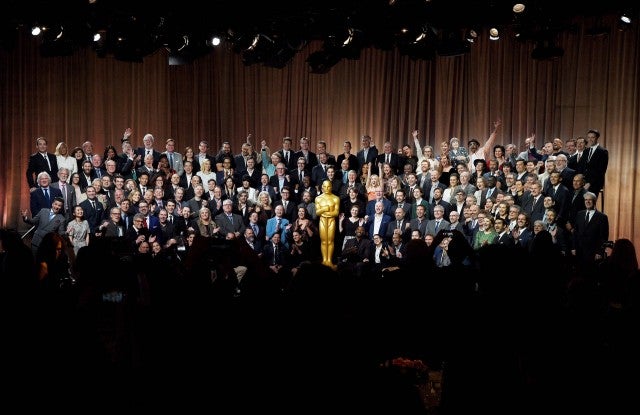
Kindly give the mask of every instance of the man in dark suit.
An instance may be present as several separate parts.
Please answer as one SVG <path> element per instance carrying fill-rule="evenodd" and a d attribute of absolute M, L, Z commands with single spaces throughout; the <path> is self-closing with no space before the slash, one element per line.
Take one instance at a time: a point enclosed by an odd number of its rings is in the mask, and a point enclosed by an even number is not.
<path fill-rule="evenodd" d="M 281 196 L 281 200 L 276 201 L 273 205 L 274 208 L 279 205 L 283 206 L 284 210 L 283 217 L 287 218 L 292 224 L 297 218 L 297 205 L 296 201 L 292 200 L 291 188 L 287 187 L 283 187 L 280 194 Z"/>
<path fill-rule="evenodd" d="M 589 269 L 589 265 L 594 263 L 598 258 L 602 244 L 609 239 L 609 226 L 608 217 L 595 209 L 597 196 L 591 192 L 586 192 L 583 197 L 586 209 L 578 212 L 575 219 L 573 238 L 573 244 L 572 255 L 577 257 L 581 264 L 585 265 L 585 269 Z"/>
<path fill-rule="evenodd" d="M 406 213 L 401 207 L 396 207 L 394 212 L 395 216 L 395 219 L 391 221 L 387 227 L 387 231 L 385 235 L 385 239 L 390 243 L 393 242 L 393 236 L 396 232 L 398 230 L 403 241 L 408 241 L 410 237 L 408 230 L 410 229 L 410 224 L 409 220 L 404 217 Z"/>
<path fill-rule="evenodd" d="M 279 153 L 281 159 L 285 165 L 287 169 L 287 171 L 292 170 L 296 168 L 298 158 L 297 153 L 292 146 L 292 139 L 289 137 L 284 137 L 282 141 L 282 148 L 275 152 Z"/>
<path fill-rule="evenodd" d="M 92 186 L 88 186 L 86 190 L 87 199 L 80 204 L 84 212 L 84 217 L 87 221 L 89 225 L 91 233 L 95 234 L 105 217 L 105 213 L 103 205 L 97 198 L 96 189 Z"/>
<path fill-rule="evenodd" d="M 152 134 L 148 133 L 143 137 L 143 141 L 144 147 L 138 147 L 135 151 L 136 154 L 139 155 L 141 160 L 144 160 L 145 156 L 149 154 L 153 155 L 153 167 L 157 168 L 158 163 L 161 153 L 153 148 L 154 142 L 154 138 Z"/>
<path fill-rule="evenodd" d="M 523 210 L 529 217 L 531 222 L 535 222 L 537 220 L 542 220 L 544 213 L 544 206 L 543 202 L 544 198 L 541 194 L 541 184 L 538 182 L 536 182 L 531 185 L 531 190 L 529 194 L 523 197 L 523 201 L 522 206 Z"/>
<path fill-rule="evenodd" d="M 234 234 L 236 238 L 241 236 L 245 230 L 244 222 L 242 216 L 236 213 L 233 213 L 233 201 L 230 199 L 225 199 L 222 204 L 223 206 L 223 212 L 217 215 L 214 219 L 216 223 L 220 228 L 220 231 L 222 235 Z"/>
<path fill-rule="evenodd" d="M 396 176 L 401 169 L 402 161 L 397 153 L 394 153 L 392 147 L 391 143 L 388 141 L 383 144 L 383 152 L 377 156 L 376 165 L 380 165 L 386 163 L 390 165 L 392 173 Z M 380 175 L 380 171 L 376 170 Z"/>
<path fill-rule="evenodd" d="M 102 236 L 108 238 L 113 238 L 124 237 L 126 233 L 126 230 L 121 217 L 121 209 L 117 207 L 112 207 L 109 212 L 109 218 L 102 223 L 99 228 Z"/>
<path fill-rule="evenodd" d="M 30 196 L 30 209 L 32 213 L 34 212 L 38 213 L 42 209 L 50 209 L 53 201 L 55 197 L 63 198 L 62 192 L 58 189 L 50 186 L 51 179 L 48 173 L 43 171 L 44 172 L 39 173 L 37 179 L 38 186 L 31 191 Z"/>
<path fill-rule="evenodd" d="M 53 181 L 58 181 L 57 174 L 58 169 L 57 160 L 55 155 L 47 152 L 48 143 L 46 138 L 42 137 L 37 137 L 36 142 L 37 152 L 33 154 L 29 157 L 28 166 L 26 172 L 26 176 L 29 187 L 32 191 L 37 187 L 36 179 L 41 172 L 46 172 Z"/>
<path fill-rule="evenodd" d="M 312 170 L 318 163 L 318 159 L 317 155 L 313 152 L 309 150 L 310 146 L 309 142 L 309 138 L 303 136 L 300 140 L 300 149 L 295 155 L 295 161 L 300 157 L 305 158 L 307 167 Z"/>
<path fill-rule="evenodd" d="M 26 210 L 22 212 L 23 217 L 23 221 L 36 227 L 36 229 L 31 241 L 32 250 L 35 255 L 42 240 L 47 233 L 56 232 L 61 235 L 65 235 L 66 227 L 65 229 L 66 222 L 65 217 L 61 214 L 64 201 L 58 197 L 53 200 L 50 208 L 43 208 L 39 210 L 37 214 L 31 218 L 28 218 Z"/>
<path fill-rule="evenodd" d="M 269 186 L 271 186 L 275 193 L 275 198 L 280 198 L 280 191 L 285 187 L 292 188 L 289 174 L 287 174 L 285 165 L 282 162 L 277 164 L 275 174 L 269 178 Z"/>
<path fill-rule="evenodd" d="M 605 176 L 608 166 L 608 150 L 599 145 L 598 140 L 600 136 L 600 131 L 592 129 L 587 132 L 587 141 L 589 146 L 587 149 L 587 155 L 584 174 L 586 183 L 585 188 L 597 195 L 604 188 L 605 180 Z"/>
<path fill-rule="evenodd" d="M 368 135 L 362 135 L 361 140 L 362 148 L 357 152 L 357 156 L 358 164 L 360 168 L 365 164 L 372 163 L 372 169 L 378 155 L 378 151 L 376 147 L 371 145 L 372 138 Z"/>
<path fill-rule="evenodd" d="M 573 181 L 573 191 L 570 193 L 568 201 L 568 210 L 566 224 L 565 226 L 568 231 L 571 231 L 574 223 L 577 216 L 578 212 L 585 209 L 584 199 L 583 195 L 587 192 L 584 188 L 584 176 L 581 174 L 575 174 Z"/>
<path fill-rule="evenodd" d="M 350 153 L 352 148 L 350 141 L 344 141 L 343 146 L 343 150 L 344 152 L 338 155 L 336 161 L 336 166 L 342 166 L 342 161 L 346 159 L 348 162 L 348 169 L 351 170 L 359 171 L 360 167 L 357 156 Z"/>
<path fill-rule="evenodd" d="M 512 236 L 509 231 L 509 228 L 504 219 L 500 218 L 496 218 L 494 224 L 494 228 L 497 234 L 495 238 L 495 244 L 500 245 L 507 247 L 515 247 L 515 242 Z"/>

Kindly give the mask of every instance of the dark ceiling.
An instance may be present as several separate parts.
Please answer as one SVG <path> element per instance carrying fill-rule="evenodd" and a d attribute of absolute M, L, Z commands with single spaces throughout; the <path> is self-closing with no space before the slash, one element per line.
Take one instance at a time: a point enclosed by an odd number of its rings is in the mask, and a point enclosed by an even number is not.
<path fill-rule="evenodd" d="M 341 50 L 342 57 L 356 58 L 362 47 L 404 48 L 410 53 L 418 36 L 424 31 L 426 39 L 432 38 L 431 49 L 421 54 L 414 50 L 415 58 L 430 58 L 436 46 L 441 53 L 440 44 L 448 38 L 463 40 L 464 31 L 473 28 L 479 31 L 494 25 L 522 32 L 524 40 L 538 40 L 571 28 L 570 20 L 579 15 L 596 16 L 619 12 L 632 2 L 625 0 L 613 0 L 588 4 L 582 1 L 542 0 L 525 2 L 525 12 L 517 18 L 512 11 L 513 1 L 497 0 L 456 1 L 448 0 L 319 0 L 275 1 L 271 2 L 220 0 L 175 0 L 161 4 L 147 0 L 69 0 L 64 2 L 44 0 L 5 0 L 0 6 L 1 40 L 4 47 L 11 47 L 18 32 L 37 24 L 49 27 L 48 35 L 52 38 L 40 48 L 44 55 L 68 55 L 83 47 L 93 47 L 100 56 L 113 56 L 118 59 L 137 61 L 165 46 L 175 56 L 182 55 L 187 61 L 211 51 L 205 40 L 216 34 L 237 52 L 242 54 L 246 64 L 258 62 L 282 68 L 292 56 L 310 40 L 325 41 L 325 50 Z M 107 40 L 98 47 L 91 39 L 95 31 L 102 31 Z M 353 40 L 347 49 L 342 46 L 350 33 Z M 62 36 L 54 41 L 60 26 L 64 29 Z M 256 48 L 249 47 L 257 39 Z"/>

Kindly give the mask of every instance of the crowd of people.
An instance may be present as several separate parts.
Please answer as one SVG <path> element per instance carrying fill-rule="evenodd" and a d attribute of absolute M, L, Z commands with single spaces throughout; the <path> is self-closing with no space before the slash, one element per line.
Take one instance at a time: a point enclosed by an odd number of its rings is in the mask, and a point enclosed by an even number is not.
<path fill-rule="evenodd" d="M 620 259 L 635 252 L 628 240 L 609 241 L 608 215 L 597 209 L 597 199 L 603 188 L 609 153 L 599 143 L 600 132 L 588 129 L 585 137 L 549 140 L 538 147 L 535 135 L 528 137 L 521 152 L 516 145 L 496 143 L 501 124 L 499 120 L 483 145 L 479 139 L 467 139 L 467 148 L 456 136 L 434 147 L 421 144 L 419 130 L 411 132 L 412 143 L 395 150 L 388 140 L 378 149 L 369 135 L 363 135 L 357 152 L 347 140 L 337 157 L 329 153 L 325 141 L 318 141 L 313 152 L 308 138 L 302 136 L 297 149 L 287 136 L 272 150 L 265 140 L 253 143 L 249 135 L 237 155 L 226 140 L 214 155 L 204 140 L 178 154 L 175 139 L 166 139 L 162 150 L 151 133 L 144 136 L 140 147 L 133 148 L 133 130 L 126 129 L 121 141 L 121 153 L 111 144 L 98 154 L 90 140 L 70 150 L 65 142 L 58 143 L 53 154 L 45 137 L 36 139 L 37 152 L 30 156 L 26 176 L 30 191 L 30 208 L 21 211 L 24 221 L 33 226 L 31 253 L 20 251 L 9 231 L 3 232 L 2 252 L 21 253 L 13 258 L 33 258 L 33 282 L 11 277 L 17 286 L 35 287 L 51 299 L 46 307 L 55 308 L 74 291 L 74 303 L 86 306 L 93 295 L 103 305 L 135 303 L 137 307 L 153 307 L 163 323 L 174 322 L 176 287 L 183 288 L 195 313 L 233 301 L 293 298 L 300 294 L 301 275 L 324 263 L 346 292 L 364 291 L 371 294 L 347 307 L 375 309 L 370 301 L 390 295 L 399 303 L 406 301 L 404 283 L 421 292 L 409 294 L 414 303 L 374 314 L 389 324 L 419 324 L 419 308 L 424 300 L 433 316 L 450 306 L 443 298 L 501 295 L 515 286 L 513 268 L 502 267 L 500 263 L 518 267 L 516 260 L 538 265 L 543 274 L 548 263 L 556 280 L 518 281 L 519 289 L 535 287 L 535 293 L 557 305 L 573 304 L 576 287 L 592 287 L 611 311 L 637 307 L 635 296 L 637 265 Z M 111 349 L 111 361 L 143 361 L 141 349 L 123 356 L 121 349 Z M 430 345 L 428 354 L 434 366 L 446 359 L 438 346 Z M 447 281 L 417 282 L 414 278 L 431 273 L 453 277 Z M 622 269 L 626 275 L 615 279 L 604 278 L 603 270 Z M 2 266 L 8 272 L 19 269 L 7 253 Z M 381 349 L 390 356 L 407 351 L 395 346 Z M 416 351 L 417 339 L 409 339 L 410 349 L 420 356 L 426 350 Z M 439 321 L 440 334 L 450 331 Z M 388 331 L 401 338 L 402 332 Z"/>

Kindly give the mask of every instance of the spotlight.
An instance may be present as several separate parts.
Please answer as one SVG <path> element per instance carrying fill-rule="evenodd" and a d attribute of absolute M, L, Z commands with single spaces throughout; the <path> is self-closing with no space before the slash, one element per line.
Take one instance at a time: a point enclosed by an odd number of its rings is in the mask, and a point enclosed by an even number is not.
<path fill-rule="evenodd" d="M 494 28 L 491 28 L 489 32 L 490 36 L 490 40 L 499 40 L 499 31 L 497 28 L 493 27 Z"/>
<path fill-rule="evenodd" d="M 219 37 L 215 36 L 211 38 L 211 43 L 213 46 L 217 46 L 220 45 L 221 41 L 221 39 Z"/>
<path fill-rule="evenodd" d="M 465 36 L 466 41 L 470 43 L 474 43 L 478 36 L 477 32 L 473 29 L 468 29 Z"/>
<path fill-rule="evenodd" d="M 514 13 L 519 14 L 523 12 L 525 10 L 526 6 L 522 3 L 516 3 L 515 5 L 514 3 L 513 9 L 512 9 Z"/>
<path fill-rule="evenodd" d="M 623 23 L 627 24 L 631 24 L 632 20 L 629 13 L 627 11 L 620 16 L 620 21 Z"/>
<path fill-rule="evenodd" d="M 42 31 L 42 29 L 38 26 L 33 26 L 31 30 L 31 34 L 34 36 L 39 36 Z"/>

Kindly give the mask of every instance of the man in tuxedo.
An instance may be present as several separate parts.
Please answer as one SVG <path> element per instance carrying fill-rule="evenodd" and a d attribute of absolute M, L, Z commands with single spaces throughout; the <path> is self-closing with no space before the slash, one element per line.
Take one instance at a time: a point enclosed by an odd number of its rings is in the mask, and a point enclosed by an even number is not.
<path fill-rule="evenodd" d="M 529 217 L 531 222 L 535 222 L 537 220 L 542 220 L 544 213 L 544 206 L 543 202 L 544 198 L 541 194 L 542 188 L 541 184 L 538 182 L 534 182 L 531 186 L 530 192 L 527 196 L 523 196 L 523 201 L 522 206 L 523 210 Z"/>
<path fill-rule="evenodd" d="M 22 211 L 23 221 L 36 227 L 36 229 L 32 238 L 31 242 L 33 254 L 35 255 L 41 242 L 45 235 L 51 232 L 56 232 L 60 235 L 65 235 L 65 229 L 66 222 L 65 218 L 62 214 L 62 209 L 64 202 L 61 197 L 56 197 L 49 208 L 41 208 L 36 215 L 31 218 L 27 217 L 27 210 Z"/>
<path fill-rule="evenodd" d="M 589 265 L 594 263 L 599 257 L 602 244 L 609 239 L 609 223 L 607 215 L 596 210 L 595 206 L 597 198 L 596 194 L 588 191 L 583 196 L 586 209 L 578 212 L 575 219 L 573 238 L 573 248 L 571 251 L 572 255 L 576 256 L 581 264 L 585 265 L 585 269 L 589 269 Z"/>
<path fill-rule="evenodd" d="M 36 140 L 36 144 L 37 152 L 33 154 L 29 157 L 28 166 L 26 172 L 26 177 L 30 190 L 32 191 L 37 187 L 37 183 L 36 179 L 41 172 L 46 172 L 53 181 L 57 181 L 57 174 L 58 170 L 57 159 L 55 155 L 47 151 L 48 145 L 47 139 L 43 137 L 38 137 Z"/>
<path fill-rule="evenodd" d="M 81 166 L 81 171 L 79 172 L 80 180 L 79 184 L 82 192 L 85 192 L 87 187 L 92 185 L 92 180 L 96 177 L 93 171 L 93 166 L 91 161 L 84 160 Z"/>
<path fill-rule="evenodd" d="M 31 191 L 30 196 L 30 209 L 32 213 L 34 212 L 38 213 L 42 209 L 50 209 L 53 201 L 55 197 L 63 198 L 62 192 L 58 189 L 50 186 L 51 179 L 48 173 L 43 171 L 37 175 L 37 182 L 38 186 Z"/>
<path fill-rule="evenodd" d="M 605 183 L 605 176 L 608 166 L 608 150 L 599 145 L 598 141 L 600 134 L 599 130 L 592 129 L 587 132 L 587 142 L 589 146 L 587 149 L 587 154 L 585 168 L 584 172 L 585 176 L 585 188 L 589 191 L 597 195 L 604 187 Z"/>
<path fill-rule="evenodd" d="M 494 224 L 494 228 L 497 234 L 495 238 L 495 244 L 500 245 L 507 247 L 511 247 L 515 246 L 515 242 L 509 231 L 509 229 L 504 219 L 500 218 L 496 218 Z"/>
<path fill-rule="evenodd" d="M 244 233 L 245 229 L 243 218 L 238 214 L 232 212 L 233 208 L 233 201 L 230 199 L 225 199 L 222 204 L 223 206 L 223 212 L 217 215 L 214 219 L 216 223 L 220 228 L 220 232 L 224 235 L 233 234 L 237 237 L 239 237 Z"/>
<path fill-rule="evenodd" d="M 153 155 L 153 168 L 157 168 L 157 166 L 161 153 L 153 148 L 154 142 L 154 138 L 152 134 L 148 133 L 143 137 L 143 147 L 138 147 L 135 151 L 136 154 L 140 156 L 140 159 L 144 160 L 145 156 L 149 155 Z"/>
<path fill-rule="evenodd" d="M 378 155 L 378 151 L 375 145 L 371 146 L 372 138 L 368 135 L 363 135 L 361 138 L 361 149 L 357 153 L 357 158 L 359 167 L 369 163 L 375 164 Z"/>
<path fill-rule="evenodd" d="M 292 145 L 292 139 L 289 137 L 284 137 L 282 141 L 282 148 L 276 151 L 280 154 L 281 161 L 285 164 L 287 171 L 292 170 L 296 168 L 297 161 L 298 159 L 297 152 L 293 150 Z"/>

